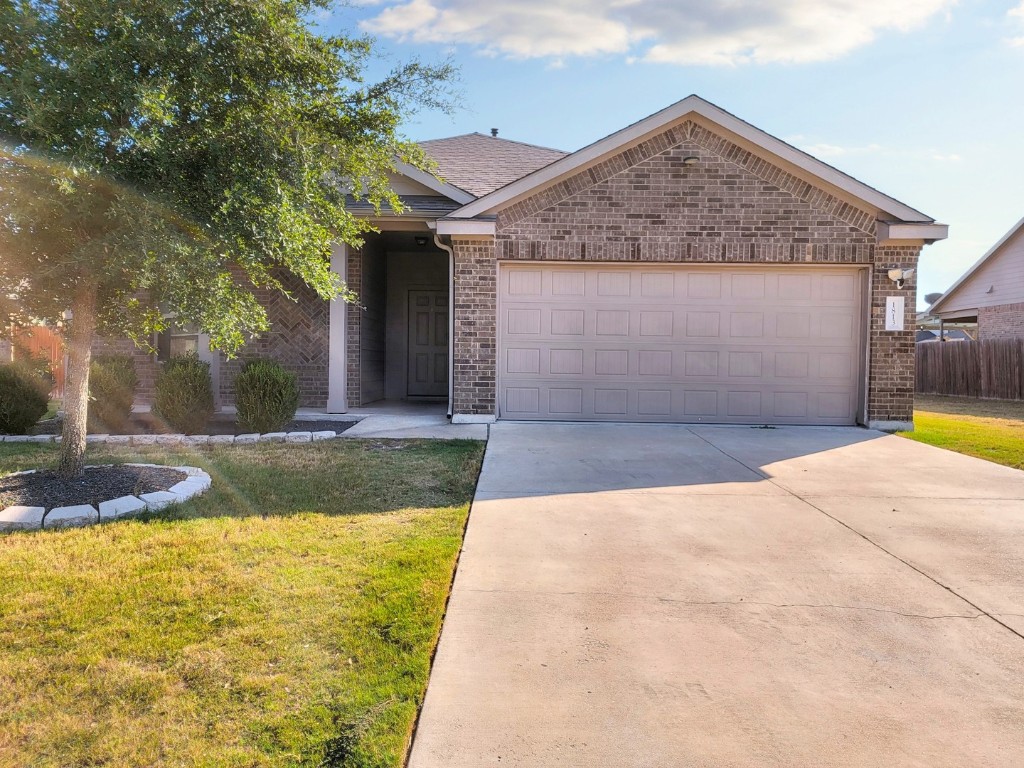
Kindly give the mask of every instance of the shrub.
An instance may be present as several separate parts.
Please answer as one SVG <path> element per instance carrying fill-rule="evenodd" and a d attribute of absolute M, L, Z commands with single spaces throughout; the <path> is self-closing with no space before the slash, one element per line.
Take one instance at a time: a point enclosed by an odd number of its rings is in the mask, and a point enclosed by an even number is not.
<path fill-rule="evenodd" d="M 56 378 L 49 355 L 44 352 L 33 354 L 27 348 L 15 343 L 14 348 L 14 356 L 15 364 L 23 368 L 39 379 L 44 385 L 48 394 L 56 384 Z"/>
<path fill-rule="evenodd" d="M 298 407 L 299 397 L 296 375 L 284 369 L 279 363 L 268 360 L 254 360 L 247 363 L 235 380 L 237 420 L 248 431 L 263 433 L 279 431 L 293 418 Z"/>
<path fill-rule="evenodd" d="M 133 359 L 128 355 L 106 355 L 93 358 L 90 367 L 90 380 L 89 431 L 96 431 L 120 433 L 124 432 L 130 415 L 138 379 Z"/>
<path fill-rule="evenodd" d="M 174 429 L 187 434 L 196 434 L 202 432 L 213 413 L 214 403 L 209 364 L 200 360 L 194 351 L 166 362 L 157 377 L 153 412 Z"/>
<path fill-rule="evenodd" d="M 49 401 L 49 385 L 31 369 L 18 363 L 0 365 L 0 433 L 15 434 L 25 434 L 47 413 Z"/>

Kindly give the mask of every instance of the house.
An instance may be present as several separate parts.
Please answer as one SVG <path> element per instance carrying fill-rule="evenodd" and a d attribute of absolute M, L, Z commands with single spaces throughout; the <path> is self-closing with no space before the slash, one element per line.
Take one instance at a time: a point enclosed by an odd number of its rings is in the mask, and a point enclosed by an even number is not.
<path fill-rule="evenodd" d="M 963 329 L 947 329 L 942 330 L 941 338 L 938 330 L 918 329 L 915 338 L 917 344 L 943 341 L 968 341 L 972 340 L 971 336 Z"/>
<path fill-rule="evenodd" d="M 946 227 L 694 95 L 572 154 L 477 133 L 422 144 L 438 162 L 439 178 L 402 165 L 392 181 L 408 208 L 400 215 L 381 215 L 352 203 L 381 229 L 358 250 L 337 245 L 333 267 L 359 295 L 359 304 L 325 303 L 295 285 L 297 303 L 267 295 L 273 330 L 244 352 L 276 358 L 299 374 L 303 405 L 335 412 L 385 399 L 447 402 L 454 422 L 488 422 L 497 419 L 850 425 L 903 429 L 911 424 L 914 382 L 915 284 L 910 275 L 924 244 L 946 237 Z M 214 359 L 220 395 L 228 403 L 237 362 Z M 205 349 L 202 337 L 184 335 L 177 344 Z"/>
<path fill-rule="evenodd" d="M 1024 218 L 1008 232 L 944 294 L 929 309 L 930 314 L 939 318 L 943 324 L 973 322 L 977 323 L 977 339 L 982 340 L 1024 337 Z"/>

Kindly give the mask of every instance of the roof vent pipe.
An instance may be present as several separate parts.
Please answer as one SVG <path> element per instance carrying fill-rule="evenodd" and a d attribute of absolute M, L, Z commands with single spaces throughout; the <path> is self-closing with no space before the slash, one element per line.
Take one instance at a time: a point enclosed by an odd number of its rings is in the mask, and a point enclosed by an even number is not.
<path fill-rule="evenodd" d="M 490 129 L 491 133 L 491 136 L 496 138 L 497 136 L 498 138 L 498 132 L 499 132 L 498 128 L 492 128 Z"/>

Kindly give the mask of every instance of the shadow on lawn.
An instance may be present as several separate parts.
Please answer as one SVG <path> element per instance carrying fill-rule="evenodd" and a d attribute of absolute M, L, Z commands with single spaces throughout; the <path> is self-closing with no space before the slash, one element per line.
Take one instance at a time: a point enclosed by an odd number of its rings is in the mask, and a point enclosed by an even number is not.
<path fill-rule="evenodd" d="M 218 517 L 276 517 L 308 513 L 347 515 L 386 513 L 404 509 L 461 506 L 471 502 L 483 455 L 483 444 L 475 441 L 379 440 L 348 440 L 299 445 L 269 444 L 225 447 L 105 447 L 88 450 L 88 464 L 133 462 L 197 466 L 209 472 L 214 483 L 210 491 L 192 501 L 137 518 L 141 520 L 183 520 Z M 0 445 L 0 473 L 54 466 L 58 455 L 53 445 L 5 444 Z"/>

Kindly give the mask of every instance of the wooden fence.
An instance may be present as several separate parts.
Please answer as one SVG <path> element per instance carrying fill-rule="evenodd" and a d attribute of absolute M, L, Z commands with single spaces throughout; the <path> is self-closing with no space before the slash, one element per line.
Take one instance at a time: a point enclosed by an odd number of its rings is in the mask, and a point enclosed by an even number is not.
<path fill-rule="evenodd" d="M 1024 400 L 1024 339 L 1002 339 L 985 341 L 931 342 L 917 344 L 916 391 L 920 393 L 1016 400 Z"/>
<path fill-rule="evenodd" d="M 16 359 L 28 356 L 33 357 L 44 357 L 49 361 L 55 380 L 55 385 L 51 393 L 52 398 L 63 398 L 65 380 L 63 343 L 59 335 L 49 328 L 42 326 L 32 326 L 17 330 L 13 337 L 14 355 Z"/>

